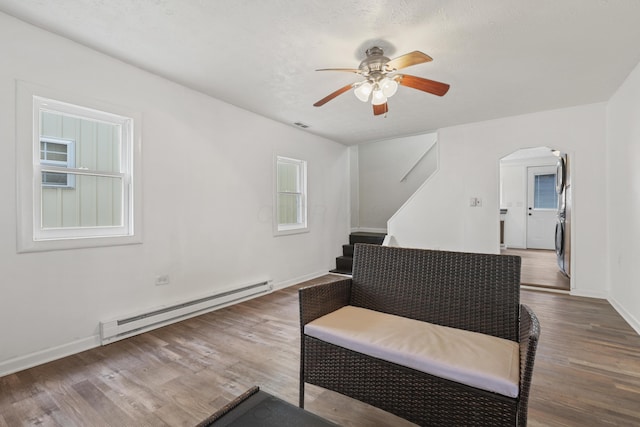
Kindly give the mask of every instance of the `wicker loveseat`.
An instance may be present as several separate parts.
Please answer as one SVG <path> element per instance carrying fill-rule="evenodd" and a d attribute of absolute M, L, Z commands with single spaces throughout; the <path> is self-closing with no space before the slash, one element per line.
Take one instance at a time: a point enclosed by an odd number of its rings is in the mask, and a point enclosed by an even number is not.
<path fill-rule="evenodd" d="M 383 409 L 420 425 L 443 426 L 481 425 L 486 426 L 525 426 L 527 421 L 527 407 L 534 360 L 540 329 L 536 316 L 528 307 L 519 303 L 520 277 L 520 257 L 439 251 L 359 244 L 355 246 L 353 276 L 334 282 L 304 288 L 299 290 L 301 327 L 300 407 L 304 407 L 305 382 L 327 388 Z M 309 334 L 311 326 L 347 309 L 364 311 L 375 316 L 387 316 L 401 322 L 416 322 L 417 327 L 428 326 L 473 335 L 482 338 L 493 339 L 512 347 L 515 370 L 515 396 L 510 396 L 445 378 L 438 374 L 424 372 L 401 362 L 386 360 L 384 356 L 344 347 Z M 364 333 L 377 333 L 379 323 L 361 321 L 357 327 Z M 395 329 L 392 335 L 402 336 L 407 331 L 417 331 L 416 326 Z M 343 317 L 336 322 L 338 327 L 350 322 Z M 467 344 L 459 340 L 454 344 Z"/>

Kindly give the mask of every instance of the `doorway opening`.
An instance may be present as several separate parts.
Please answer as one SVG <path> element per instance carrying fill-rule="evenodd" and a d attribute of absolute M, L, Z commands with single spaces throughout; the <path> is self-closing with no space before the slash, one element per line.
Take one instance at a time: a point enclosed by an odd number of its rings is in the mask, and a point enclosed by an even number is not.
<path fill-rule="evenodd" d="M 523 285 L 569 291 L 570 287 L 569 270 L 570 242 L 570 184 L 568 168 L 568 160 L 566 154 L 548 147 L 543 146 L 518 150 L 500 159 L 500 190 L 501 234 L 500 241 L 501 253 L 520 256 L 522 260 L 521 281 Z"/>

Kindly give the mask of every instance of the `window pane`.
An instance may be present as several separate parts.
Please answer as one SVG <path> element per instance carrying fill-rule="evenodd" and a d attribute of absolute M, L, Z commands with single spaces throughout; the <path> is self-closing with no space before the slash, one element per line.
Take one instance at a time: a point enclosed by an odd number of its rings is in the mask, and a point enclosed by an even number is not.
<path fill-rule="evenodd" d="M 67 157 L 66 153 L 57 153 L 47 152 L 46 155 L 45 159 L 47 160 L 54 161 L 65 162 L 67 161 Z"/>
<path fill-rule="evenodd" d="M 278 164 L 278 191 L 283 192 L 299 192 L 300 183 L 299 182 L 299 170 L 300 166 L 296 164 L 290 163 L 282 162 Z"/>
<path fill-rule="evenodd" d="M 555 186 L 556 174 L 546 174 L 544 175 L 535 175 L 534 188 L 534 209 L 557 209 L 557 196 Z"/>
<path fill-rule="evenodd" d="M 52 187 L 43 187 L 41 203 L 42 211 L 42 228 L 68 228 L 108 226 L 123 226 L 122 206 L 123 188 L 123 179 L 118 177 L 107 177 L 87 175 L 67 174 L 53 174 L 57 175 L 68 176 L 68 179 L 75 180 L 75 187 L 64 189 Z"/>
<path fill-rule="evenodd" d="M 75 141 L 75 159 L 68 159 L 76 167 L 96 171 L 121 173 L 121 125 L 112 123 L 107 123 L 87 118 L 83 118 L 49 110 L 42 110 L 40 114 L 41 118 L 41 138 L 54 138 Z M 60 160 L 53 152 L 64 153 L 68 152 L 65 144 L 57 144 L 53 142 L 45 142 L 46 146 L 41 145 L 41 150 L 45 150 L 45 157 L 40 158 L 44 160 Z M 66 157 L 61 161 L 67 161 Z"/>
<path fill-rule="evenodd" d="M 42 172 L 42 184 L 46 186 L 61 186 L 66 187 L 68 184 L 67 178 L 67 174 L 50 172 Z"/>
<path fill-rule="evenodd" d="M 301 196 L 294 194 L 280 194 L 278 202 L 279 203 L 278 216 L 279 214 L 278 221 L 279 224 L 297 224 L 301 222 L 300 217 L 300 200 Z"/>
<path fill-rule="evenodd" d="M 67 149 L 67 145 L 65 144 L 54 143 L 48 142 L 44 142 L 46 151 L 50 152 L 54 152 L 65 153 L 66 155 Z"/>

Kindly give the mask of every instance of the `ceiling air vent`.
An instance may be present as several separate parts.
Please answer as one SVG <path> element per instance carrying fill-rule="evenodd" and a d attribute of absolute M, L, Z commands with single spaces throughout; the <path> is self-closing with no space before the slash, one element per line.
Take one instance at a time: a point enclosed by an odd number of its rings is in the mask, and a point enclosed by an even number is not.
<path fill-rule="evenodd" d="M 309 125 L 307 125 L 301 122 L 296 122 L 293 124 L 299 127 L 304 128 L 305 128 L 305 129 L 309 127 Z"/>

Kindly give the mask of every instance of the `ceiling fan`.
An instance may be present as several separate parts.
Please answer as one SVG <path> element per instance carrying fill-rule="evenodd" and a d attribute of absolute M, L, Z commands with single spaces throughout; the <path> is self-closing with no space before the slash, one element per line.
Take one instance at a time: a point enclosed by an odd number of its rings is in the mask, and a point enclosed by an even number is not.
<path fill-rule="evenodd" d="M 340 71 L 351 72 L 361 75 L 365 80 L 347 85 L 335 91 L 312 105 L 319 107 L 353 88 L 357 98 L 364 102 L 371 100 L 374 115 L 386 114 L 388 110 L 387 99 L 395 94 L 399 85 L 419 90 L 439 96 L 445 95 L 449 89 L 449 84 L 405 74 L 391 74 L 400 69 L 419 64 L 432 61 L 431 57 L 419 51 L 414 51 L 393 59 L 386 57 L 380 47 L 374 46 L 366 50 L 366 58 L 362 61 L 357 69 L 345 68 L 334 68 L 320 69 L 315 71 Z"/>

